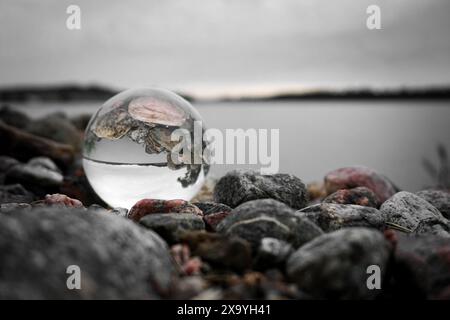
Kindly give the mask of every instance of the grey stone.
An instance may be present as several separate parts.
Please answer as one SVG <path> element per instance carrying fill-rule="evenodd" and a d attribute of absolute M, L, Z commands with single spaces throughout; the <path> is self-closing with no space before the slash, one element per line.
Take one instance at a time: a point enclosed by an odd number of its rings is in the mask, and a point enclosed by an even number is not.
<path fill-rule="evenodd" d="M 270 237 L 286 241 L 297 247 L 309 241 L 315 237 L 323 233 L 321 229 L 306 218 L 300 217 L 296 215 L 294 210 L 281 202 L 271 199 L 263 199 L 246 202 L 234 209 L 231 214 L 221 221 L 217 227 L 217 231 L 224 234 L 238 236 L 246 240 L 252 244 L 253 248 L 257 248 L 263 238 Z"/>
<path fill-rule="evenodd" d="M 431 204 L 441 212 L 441 213 L 445 218 L 450 220 L 450 192 L 448 192 L 441 190 L 422 190 L 424 191 L 417 192 L 416 195 L 417 195 L 425 200 Z"/>
<path fill-rule="evenodd" d="M 264 175 L 251 171 L 231 171 L 221 178 L 217 183 L 214 190 L 214 200 L 219 203 L 223 203 L 233 208 L 241 204 L 252 200 L 261 199 L 273 199 L 282 202 L 295 209 L 300 209 L 306 206 L 307 202 L 307 192 L 304 183 L 298 178 L 293 175 L 287 174 Z"/>
<path fill-rule="evenodd" d="M 30 192 L 25 189 L 22 185 L 18 184 L 13 184 L 11 185 L 0 185 L 0 202 L 1 204 L 6 203 L 29 203 L 33 201 L 34 197 L 33 193 Z"/>
<path fill-rule="evenodd" d="M 30 204 L 26 203 L 3 203 L 5 204 L 0 204 L 0 212 L 2 213 L 6 213 L 18 210 L 26 209 L 30 209 L 32 208 Z"/>
<path fill-rule="evenodd" d="M 61 185 L 63 181 L 63 177 L 61 173 L 54 163 L 49 159 L 40 158 L 36 159 L 32 159 L 30 163 L 17 165 L 8 170 L 5 176 L 5 183 L 19 183 L 29 188 L 42 187 L 42 188 L 49 187 L 57 187 Z"/>
<path fill-rule="evenodd" d="M 344 227 L 364 227 L 375 228 L 381 230 L 385 230 L 385 224 L 384 215 L 378 210 L 374 208 L 356 205 L 351 205 L 327 203 L 321 203 L 303 209 L 297 212 L 298 214 L 307 218 L 319 226 L 323 231 L 328 232 L 334 231 Z"/>
<path fill-rule="evenodd" d="M 178 242 L 181 236 L 188 231 L 195 231 L 204 230 L 205 226 L 202 217 L 194 214 L 166 213 L 160 214 L 150 214 L 145 216 L 139 220 L 139 223 L 145 227 L 153 230 L 170 243 L 174 243 Z"/>
<path fill-rule="evenodd" d="M 282 266 L 293 251 L 293 247 L 288 243 L 284 241 L 278 239 L 272 238 L 263 238 L 259 246 L 256 254 L 255 263 L 256 266 L 261 269 L 265 269 Z"/>
<path fill-rule="evenodd" d="M 449 232 L 450 228 L 449 222 L 442 215 L 437 209 L 424 199 L 414 194 L 402 191 L 396 194 L 383 203 L 380 209 L 380 211 L 384 214 L 386 223 L 392 223 L 407 229 L 416 234 L 433 234 L 443 236 L 450 236 Z"/>
<path fill-rule="evenodd" d="M 368 275 L 367 268 L 372 265 L 379 266 L 381 280 L 384 276 L 391 249 L 390 245 L 379 231 L 358 227 L 356 228 L 344 228 L 318 237 L 303 246 L 291 255 L 287 262 L 287 275 L 303 290 L 317 298 L 348 299 L 370 299 L 376 296 L 381 290 L 369 290 L 367 286 Z"/>
<path fill-rule="evenodd" d="M 132 222 L 112 215 L 106 215 L 75 208 L 49 207 L 42 207 L 31 210 L 22 210 L 5 214 L 0 218 L 0 299 L 151 299 L 158 298 L 167 293 L 172 284 L 175 270 L 166 243 L 152 231 L 141 228 Z M 78 266 L 81 272 L 81 290 L 68 290 L 66 283 L 70 274 L 66 273 L 68 267 L 73 265 Z"/>
<path fill-rule="evenodd" d="M 205 215 L 216 213 L 225 212 L 229 212 L 233 209 L 232 208 L 224 204 L 212 202 L 196 202 L 192 204 L 194 205 L 200 209 L 203 213 Z"/>

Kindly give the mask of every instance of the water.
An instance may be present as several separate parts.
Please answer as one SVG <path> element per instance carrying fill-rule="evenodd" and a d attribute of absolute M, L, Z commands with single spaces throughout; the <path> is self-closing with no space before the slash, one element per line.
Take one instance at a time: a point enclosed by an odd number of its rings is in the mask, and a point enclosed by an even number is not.
<path fill-rule="evenodd" d="M 196 107 L 209 127 L 220 128 L 280 128 L 280 172 L 293 173 L 307 182 L 320 181 L 327 172 L 338 167 L 357 164 L 369 166 L 386 175 L 402 188 L 415 191 L 433 183 L 423 168 L 421 160 L 425 157 L 437 163 L 436 144 L 441 141 L 450 151 L 450 101 L 420 101 L 306 101 L 244 102 L 232 103 L 228 102 L 196 103 Z M 37 117 L 62 109 L 71 115 L 95 112 L 100 104 L 46 104 L 30 107 L 22 105 L 17 107 L 31 115 Z M 212 175 L 219 176 L 233 168 L 244 168 L 248 166 L 224 165 L 212 167 L 211 171 Z"/>

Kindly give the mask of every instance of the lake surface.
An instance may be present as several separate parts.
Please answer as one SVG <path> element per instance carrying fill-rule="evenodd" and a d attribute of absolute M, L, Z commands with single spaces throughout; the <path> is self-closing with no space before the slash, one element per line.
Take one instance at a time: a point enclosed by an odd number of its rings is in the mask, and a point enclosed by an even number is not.
<path fill-rule="evenodd" d="M 436 146 L 440 141 L 450 152 L 450 101 L 301 101 L 272 101 L 268 102 L 230 102 L 196 103 L 195 105 L 203 117 L 208 127 L 221 129 L 232 128 L 279 129 L 280 172 L 293 173 L 307 182 L 320 181 L 326 173 L 335 168 L 351 165 L 363 165 L 371 167 L 386 175 L 400 187 L 413 192 L 433 183 L 421 165 L 424 156 L 437 163 Z M 17 105 L 16 107 L 34 117 L 40 117 L 54 111 L 63 111 L 70 115 L 94 112 L 101 105 L 96 103 L 74 104 L 50 104 L 40 105 L 33 103 L 33 105 Z M 233 168 L 243 168 L 247 166 L 225 165 L 216 165 L 212 170 L 213 175 L 219 176 Z"/>

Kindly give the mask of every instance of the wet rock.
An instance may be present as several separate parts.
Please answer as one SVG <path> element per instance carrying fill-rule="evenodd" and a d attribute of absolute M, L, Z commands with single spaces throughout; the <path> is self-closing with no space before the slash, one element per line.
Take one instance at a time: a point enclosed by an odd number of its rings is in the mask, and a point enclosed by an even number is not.
<path fill-rule="evenodd" d="M 260 269 L 265 269 L 277 267 L 282 267 L 287 259 L 293 251 L 293 247 L 288 243 L 284 241 L 278 239 L 272 238 L 263 238 L 258 248 L 255 260 L 255 265 Z"/>
<path fill-rule="evenodd" d="M 0 149 L 4 155 L 11 156 L 22 161 L 26 161 L 34 157 L 41 156 L 45 156 L 50 158 L 60 165 L 67 167 L 71 164 L 75 156 L 73 147 L 69 145 L 55 142 L 51 140 L 36 136 L 25 131 L 8 125 L 1 121 L 0 122 Z"/>
<path fill-rule="evenodd" d="M 5 204 L 0 204 L 0 212 L 3 213 L 11 212 L 19 210 L 30 209 L 32 208 L 30 204 L 26 203 L 3 203 Z"/>
<path fill-rule="evenodd" d="M 196 202 L 192 204 L 197 207 L 202 211 L 204 215 L 212 214 L 213 213 L 229 212 L 233 209 L 232 208 L 224 204 L 212 202 Z"/>
<path fill-rule="evenodd" d="M 40 207 L 32 210 L 20 211 L 2 216 L 0 220 L 0 262 L 2 260 L 0 278 L 0 298 L 5 299 L 153 299 L 166 294 L 170 289 L 175 270 L 166 244 L 161 238 L 151 231 L 143 229 L 129 221 L 110 215 L 99 214 L 80 209 L 56 207 Z M 66 283 L 68 275 L 67 267 L 77 265 L 81 271 L 81 290 L 68 290 Z"/>
<path fill-rule="evenodd" d="M 360 166 L 353 167 L 346 167 L 335 170 L 327 174 L 324 179 L 325 183 L 325 187 L 328 194 L 331 194 L 341 189 L 350 189 L 358 187 L 365 187 L 373 191 L 376 195 L 379 203 L 382 203 L 396 193 L 399 190 L 393 185 L 391 181 L 384 176 L 369 168 Z"/>
<path fill-rule="evenodd" d="M 0 204 L 7 203 L 29 203 L 33 201 L 35 197 L 32 193 L 26 190 L 22 185 L 18 184 L 14 184 L 12 185 L 0 185 Z"/>
<path fill-rule="evenodd" d="M 257 248 L 263 238 L 270 237 L 286 241 L 297 247 L 311 240 L 322 233 L 321 229 L 306 218 L 300 217 L 296 215 L 294 210 L 282 203 L 272 199 L 264 199 L 250 201 L 242 204 L 233 210 L 231 214 L 224 219 L 217 227 L 217 231 L 226 235 L 233 235 L 238 236 L 250 242 L 254 248 Z"/>
<path fill-rule="evenodd" d="M 79 150 L 81 145 L 81 140 L 82 136 L 73 124 L 67 118 L 62 116 L 58 114 L 51 114 L 44 118 L 33 121 L 26 127 L 27 131 L 35 135 L 64 144 L 71 145 L 75 150 Z"/>
<path fill-rule="evenodd" d="M 222 212 L 210 213 L 204 216 L 203 219 L 205 223 L 206 229 L 210 231 L 216 231 L 219 224 L 219 223 L 229 215 L 230 215 L 231 211 L 224 211 L 226 212 Z"/>
<path fill-rule="evenodd" d="M 442 215 L 446 218 L 450 220 L 450 193 L 445 191 L 439 190 L 422 190 L 424 191 L 417 192 L 416 195 L 417 195 L 425 200 L 431 204 L 440 211 Z"/>
<path fill-rule="evenodd" d="M 394 285 L 394 292 L 395 296 L 410 298 L 448 299 L 448 287 L 450 283 L 450 239 L 446 238 L 431 236 L 409 236 L 399 235 L 396 242 L 393 271 Z"/>
<path fill-rule="evenodd" d="M 159 214 L 155 213 L 144 216 L 139 221 L 139 223 L 147 228 L 151 229 L 157 233 L 167 241 L 170 243 L 175 243 L 179 242 L 181 236 L 188 231 L 193 231 L 204 230 L 205 226 L 202 218 L 197 215 L 188 213 L 184 214 L 174 213 L 165 213 Z"/>
<path fill-rule="evenodd" d="M 38 195 L 47 193 L 49 191 L 55 191 L 63 183 L 63 176 L 59 170 L 50 159 L 46 159 L 48 163 L 44 163 L 42 158 L 35 161 L 32 159 L 29 163 L 16 165 L 6 172 L 5 177 L 5 183 L 11 184 L 16 183 L 21 184 Z"/>
<path fill-rule="evenodd" d="M 185 243 L 190 247 L 193 254 L 200 257 L 205 261 L 216 267 L 235 270 L 236 271 L 243 271 L 251 266 L 252 253 L 249 243 L 238 237 L 227 237 L 216 233 L 198 232 L 191 232 L 183 235 L 180 240 Z"/>
<path fill-rule="evenodd" d="M 44 203 L 47 205 L 58 205 L 70 207 L 82 208 L 83 206 L 82 202 L 76 199 L 73 199 L 63 194 L 49 194 L 45 196 Z"/>
<path fill-rule="evenodd" d="M 327 195 L 324 184 L 322 183 L 316 182 L 312 182 L 314 183 L 309 183 L 307 186 L 307 190 L 309 198 L 310 203 L 319 201 L 325 197 Z"/>
<path fill-rule="evenodd" d="M 413 233 L 420 234 L 424 233 L 445 236 L 450 236 L 449 232 L 450 228 L 449 223 L 436 208 L 422 198 L 409 192 L 399 192 L 383 203 L 380 210 L 385 217 L 385 221 L 389 224 L 393 224 L 405 228 Z"/>
<path fill-rule="evenodd" d="M 161 213 L 183 213 L 194 214 L 200 216 L 204 216 L 201 210 L 192 204 L 186 201 L 177 199 L 173 200 L 144 199 L 137 202 L 130 210 L 128 217 L 135 221 L 139 221 L 143 217 L 150 214 Z"/>
<path fill-rule="evenodd" d="M 287 174 L 264 175 L 251 171 L 231 171 L 219 180 L 214 190 L 214 198 L 216 202 L 223 203 L 233 208 L 241 204 L 252 200 L 261 199 L 273 199 L 282 202 L 291 207 L 296 209 L 300 209 L 306 206 L 307 202 L 307 193 L 306 188 L 302 181 L 293 175 Z"/>
<path fill-rule="evenodd" d="M 388 242 L 384 239 L 383 234 L 377 231 L 364 228 L 345 228 L 316 238 L 303 246 L 291 255 L 287 262 L 287 274 L 303 290 L 317 298 L 348 299 L 367 299 L 374 298 L 381 290 L 369 290 L 367 286 L 367 268 L 372 265 L 380 266 L 381 277 L 384 277 L 391 248 Z"/>
<path fill-rule="evenodd" d="M 27 164 L 31 166 L 38 167 L 40 167 L 48 169 L 48 170 L 56 172 L 61 173 L 61 171 L 57 166 L 50 158 L 46 157 L 37 157 L 30 159 Z"/>
<path fill-rule="evenodd" d="M 374 192 L 369 189 L 365 187 L 359 187 L 351 189 L 342 189 L 335 192 L 325 198 L 322 202 L 326 203 L 345 204 L 353 204 L 357 205 L 370 207 L 377 208 L 379 207 L 378 199 Z"/>
<path fill-rule="evenodd" d="M 25 114 L 22 112 L 15 110 L 8 106 L 2 106 L 0 109 L 0 120 L 9 125 L 12 126 L 19 128 L 26 128 L 31 121 L 29 117 Z"/>
<path fill-rule="evenodd" d="M 315 205 L 303 209 L 297 212 L 301 216 L 306 217 L 320 227 L 323 231 L 328 232 L 334 231 L 346 227 L 364 227 L 373 228 L 381 230 L 385 230 L 385 216 L 378 210 L 374 208 L 355 205 L 349 205 L 329 203 L 323 203 Z"/>

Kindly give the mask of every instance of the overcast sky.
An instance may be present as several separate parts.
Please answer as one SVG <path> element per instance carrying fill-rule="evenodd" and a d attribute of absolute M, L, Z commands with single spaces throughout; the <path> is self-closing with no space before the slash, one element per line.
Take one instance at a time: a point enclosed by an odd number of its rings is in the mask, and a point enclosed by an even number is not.
<path fill-rule="evenodd" d="M 272 89 L 296 87 L 398 86 L 413 85 L 450 84 L 450 0 L 390 0 L 383 1 L 367 0 L 277 0 L 255 1 L 230 0 L 98 1 L 81 0 L 30 1 L 0 1 L 0 86 L 22 84 L 56 84 L 72 82 L 83 84 L 99 83 L 121 88 L 154 85 L 192 91 L 203 95 L 244 90 L 267 92 Z M 369 4 L 377 4 L 381 7 L 382 30 L 369 31 L 366 27 L 366 9 Z M 81 31 L 71 31 L 66 28 L 66 9 L 71 3 L 81 6 Z"/>

